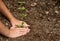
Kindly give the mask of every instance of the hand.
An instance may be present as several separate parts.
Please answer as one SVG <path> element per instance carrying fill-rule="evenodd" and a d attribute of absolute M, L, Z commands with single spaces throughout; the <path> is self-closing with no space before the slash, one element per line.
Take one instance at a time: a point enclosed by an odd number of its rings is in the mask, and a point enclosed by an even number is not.
<path fill-rule="evenodd" d="M 13 20 L 15 21 L 11 21 L 12 26 L 14 26 L 22 24 L 23 21 L 22 21 L 15 19 Z M 25 22 L 24 21 L 23 27 L 29 27 L 31 25 L 29 25 Z"/>
<path fill-rule="evenodd" d="M 10 29 L 10 32 L 9 37 L 14 38 L 24 35 L 25 35 L 31 30 L 27 28 L 20 28 L 14 27 Z"/>

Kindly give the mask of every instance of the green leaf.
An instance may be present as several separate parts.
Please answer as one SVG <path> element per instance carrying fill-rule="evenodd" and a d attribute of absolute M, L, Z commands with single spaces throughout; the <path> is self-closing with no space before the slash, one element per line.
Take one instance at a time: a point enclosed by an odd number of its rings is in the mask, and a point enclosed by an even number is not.
<path fill-rule="evenodd" d="M 22 23 L 18 25 L 15 25 L 19 28 L 22 28 L 24 23 L 22 20 Z"/>
<path fill-rule="evenodd" d="M 24 2 L 19 2 L 17 3 L 21 5 L 20 6 L 24 5 L 26 3 Z"/>
<path fill-rule="evenodd" d="M 25 2 L 17 2 L 20 4 L 25 4 Z"/>
<path fill-rule="evenodd" d="M 20 11 L 24 11 L 25 9 L 25 7 L 20 7 L 18 8 Z"/>
<path fill-rule="evenodd" d="M 21 17 L 26 17 L 28 15 L 26 14 L 20 14 Z"/>

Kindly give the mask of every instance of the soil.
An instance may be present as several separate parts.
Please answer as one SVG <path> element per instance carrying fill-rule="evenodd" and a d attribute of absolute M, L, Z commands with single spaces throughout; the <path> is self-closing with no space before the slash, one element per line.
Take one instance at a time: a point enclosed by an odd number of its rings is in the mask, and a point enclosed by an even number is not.
<path fill-rule="evenodd" d="M 7 7 L 12 13 L 14 16 L 15 17 L 20 20 L 21 20 L 21 15 L 20 17 L 21 12 L 18 10 L 19 4 L 16 4 L 20 1 L 22 1 L 26 2 L 24 6 L 25 6 L 26 10 L 27 11 L 22 12 L 28 15 L 24 20 L 26 22 L 31 26 L 29 27 L 31 30 L 27 35 L 23 36 L 13 39 L 5 37 L 0 35 L 0 41 L 60 41 L 60 1 L 58 0 L 3 0 Z M 3 23 L 8 27 L 11 27 L 11 25 L 9 21 L 10 20 L 5 19 L 7 18 L 5 17 L 1 14 L 0 15 L 0 19 L 2 22 Z"/>

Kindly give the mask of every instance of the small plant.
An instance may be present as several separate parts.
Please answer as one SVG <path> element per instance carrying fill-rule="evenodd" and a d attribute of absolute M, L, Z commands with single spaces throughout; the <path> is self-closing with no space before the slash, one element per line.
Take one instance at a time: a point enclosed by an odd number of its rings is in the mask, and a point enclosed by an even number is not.
<path fill-rule="evenodd" d="M 24 5 L 26 3 L 24 2 L 19 2 L 17 3 L 21 5 L 20 6 Z"/>
<path fill-rule="evenodd" d="M 17 9 L 20 10 L 22 12 L 26 10 L 24 6 L 22 6 L 26 3 L 24 2 L 19 2 L 17 3 L 21 6 Z"/>
<path fill-rule="evenodd" d="M 27 15 L 28 14 L 20 14 L 20 16 L 22 17 L 22 21 Z"/>
<path fill-rule="evenodd" d="M 21 21 L 23 22 L 18 25 L 16 25 L 17 27 L 22 28 L 24 23 L 24 21 Z M 26 14 L 21 14 L 19 15 L 23 18 L 20 19 L 24 20 L 24 18 L 28 15 Z"/>
<path fill-rule="evenodd" d="M 24 6 L 22 6 L 26 3 L 24 2 L 19 2 L 17 3 L 21 6 L 17 9 L 20 10 L 22 12 L 26 10 Z M 26 14 L 22 14 L 24 13 L 20 14 L 20 15 L 22 18 L 20 19 L 24 20 L 24 18 L 28 15 Z M 24 21 L 21 21 L 23 22 L 18 25 L 16 25 L 17 27 L 22 28 L 24 23 Z"/>
<path fill-rule="evenodd" d="M 18 8 L 20 11 L 24 11 L 25 9 L 25 7 L 20 7 Z"/>
<path fill-rule="evenodd" d="M 15 25 L 19 28 L 22 28 L 24 23 L 24 21 L 22 21 L 22 23 L 18 25 Z"/>

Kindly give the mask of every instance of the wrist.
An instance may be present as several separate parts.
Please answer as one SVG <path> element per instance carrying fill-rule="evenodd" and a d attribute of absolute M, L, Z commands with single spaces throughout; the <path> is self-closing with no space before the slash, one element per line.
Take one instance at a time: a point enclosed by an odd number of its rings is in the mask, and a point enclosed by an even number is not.
<path fill-rule="evenodd" d="M 16 18 L 10 18 L 10 22 L 14 21 Z"/>

